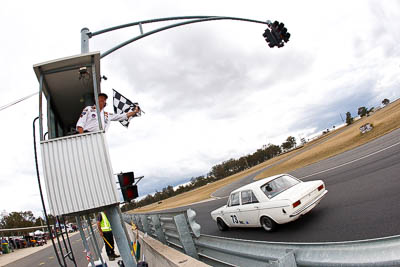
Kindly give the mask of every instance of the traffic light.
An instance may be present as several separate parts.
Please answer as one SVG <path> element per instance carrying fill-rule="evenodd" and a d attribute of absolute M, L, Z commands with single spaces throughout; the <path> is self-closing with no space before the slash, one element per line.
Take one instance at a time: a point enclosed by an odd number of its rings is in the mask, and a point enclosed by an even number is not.
<path fill-rule="evenodd" d="M 271 31 L 267 28 L 264 33 L 263 35 L 266 41 L 271 48 L 275 46 L 278 46 L 278 42 L 274 36 L 272 35 Z"/>
<path fill-rule="evenodd" d="M 279 23 L 278 27 L 277 28 L 278 32 L 281 32 L 284 27 L 284 24 L 283 23 Z"/>
<path fill-rule="evenodd" d="M 123 198 L 125 202 L 129 202 L 134 199 L 138 197 L 138 192 L 137 185 L 134 185 L 134 180 L 135 180 L 133 172 L 128 172 L 126 173 L 122 173 L 118 174 L 118 178 Z"/>
<path fill-rule="evenodd" d="M 286 32 L 283 37 L 284 42 L 288 42 L 290 37 L 290 33 Z M 286 29 L 285 27 L 284 29 Z"/>
<path fill-rule="evenodd" d="M 266 39 L 267 42 L 271 48 L 275 46 L 279 48 L 284 46 L 284 43 L 288 42 L 290 37 L 290 33 L 287 32 L 287 28 L 284 27 L 284 24 L 277 21 L 275 21 L 272 23 L 269 21 L 267 21 L 269 28 L 266 29 L 263 35 Z"/>
<path fill-rule="evenodd" d="M 283 23 L 280 23 L 278 27 L 277 28 L 277 34 L 279 37 L 280 41 L 288 42 L 290 37 L 290 33 L 287 32 L 287 28 L 285 28 Z"/>

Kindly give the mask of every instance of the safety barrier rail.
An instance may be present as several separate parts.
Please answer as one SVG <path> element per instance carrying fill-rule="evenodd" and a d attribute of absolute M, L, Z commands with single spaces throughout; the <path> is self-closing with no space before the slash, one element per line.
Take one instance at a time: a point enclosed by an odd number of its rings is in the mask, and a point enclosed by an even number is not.
<path fill-rule="evenodd" d="M 139 230 L 157 239 L 163 243 L 173 247 L 203 262 L 213 266 L 400 266 L 400 235 L 382 238 L 358 241 L 315 243 L 290 243 L 244 240 L 220 237 L 200 234 L 200 226 L 195 221 L 196 213 L 190 209 L 186 211 L 166 213 L 138 214 L 123 214 L 126 223 L 135 223 Z"/>

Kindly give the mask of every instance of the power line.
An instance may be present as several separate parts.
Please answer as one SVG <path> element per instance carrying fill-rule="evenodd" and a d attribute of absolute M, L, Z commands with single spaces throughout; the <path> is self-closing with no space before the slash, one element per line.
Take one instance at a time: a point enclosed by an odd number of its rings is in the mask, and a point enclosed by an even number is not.
<path fill-rule="evenodd" d="M 1 107 L 0 106 L 0 111 L 1 111 L 16 104 L 29 98 L 39 93 L 37 92 L 34 93 L 29 95 L 17 100 L 5 105 Z"/>

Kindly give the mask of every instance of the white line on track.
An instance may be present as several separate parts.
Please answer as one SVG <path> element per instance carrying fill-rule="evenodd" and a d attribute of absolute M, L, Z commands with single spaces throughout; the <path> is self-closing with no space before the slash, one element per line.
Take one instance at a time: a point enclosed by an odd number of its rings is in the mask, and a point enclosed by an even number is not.
<path fill-rule="evenodd" d="M 334 169 L 339 168 L 344 166 L 355 162 L 371 156 L 386 150 L 390 148 L 400 144 L 400 142 L 398 142 L 396 143 L 391 145 L 387 147 L 364 156 L 354 160 L 350 161 L 328 169 L 318 172 L 305 176 L 301 177 L 300 179 L 306 178 L 309 177 L 326 172 Z"/>

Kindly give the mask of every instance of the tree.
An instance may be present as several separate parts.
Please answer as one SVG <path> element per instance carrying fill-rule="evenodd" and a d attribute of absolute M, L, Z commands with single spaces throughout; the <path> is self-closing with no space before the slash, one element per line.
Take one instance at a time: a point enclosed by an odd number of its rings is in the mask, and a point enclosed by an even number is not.
<path fill-rule="evenodd" d="M 174 190 L 172 186 L 170 185 L 169 185 L 165 188 L 163 188 L 162 192 L 165 200 L 165 198 L 168 198 L 173 196 L 175 191 Z"/>
<path fill-rule="evenodd" d="M 285 151 L 290 149 L 291 147 L 289 142 L 283 142 L 281 146 L 282 150 L 284 150 Z"/>
<path fill-rule="evenodd" d="M 361 117 L 365 116 L 369 113 L 366 107 L 362 106 L 364 107 L 359 107 L 358 110 L 358 115 Z"/>
<path fill-rule="evenodd" d="M 212 176 L 216 179 L 218 180 L 223 178 L 225 177 L 225 173 L 224 168 L 222 164 L 218 164 L 218 165 L 213 166 L 211 171 L 210 174 Z"/>
<path fill-rule="evenodd" d="M 348 125 L 352 124 L 354 119 L 352 117 L 350 112 L 347 112 L 346 115 L 346 121 L 347 125 Z"/>
<path fill-rule="evenodd" d="M 291 147 L 296 147 L 297 144 L 296 141 L 295 137 L 291 136 L 290 136 L 285 140 L 291 144 Z"/>
<path fill-rule="evenodd" d="M 0 222 L 1 228 L 13 228 L 30 227 L 35 226 L 36 220 L 36 219 L 31 211 L 26 211 L 24 212 L 11 212 L 8 216 L 4 216 L 1 220 Z"/>
<path fill-rule="evenodd" d="M 272 144 L 268 144 L 267 148 L 264 150 L 266 150 L 267 158 L 269 159 L 274 157 L 282 153 L 282 150 L 280 146 Z"/>
<path fill-rule="evenodd" d="M 386 106 L 387 105 L 390 103 L 389 99 L 385 98 L 386 99 L 382 100 L 382 104 Z"/>
<path fill-rule="evenodd" d="M 296 146 L 296 141 L 295 137 L 289 136 L 284 143 L 282 143 L 281 147 L 283 148 L 281 149 L 288 150 Z"/>

